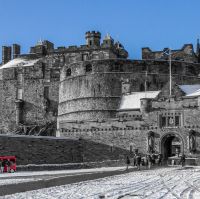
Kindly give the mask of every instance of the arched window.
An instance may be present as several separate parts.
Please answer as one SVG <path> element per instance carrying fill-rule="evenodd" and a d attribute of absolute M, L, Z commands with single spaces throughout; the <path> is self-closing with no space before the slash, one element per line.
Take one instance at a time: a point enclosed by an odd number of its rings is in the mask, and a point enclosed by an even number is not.
<path fill-rule="evenodd" d="M 71 68 L 68 68 L 66 72 L 66 76 L 71 76 Z"/>
<path fill-rule="evenodd" d="M 142 83 L 140 86 L 140 91 L 144 91 L 145 89 L 144 85 Z"/>
<path fill-rule="evenodd" d="M 89 64 L 88 65 L 87 64 L 85 68 L 86 72 L 91 72 L 92 70 L 92 66 L 93 65 Z"/>

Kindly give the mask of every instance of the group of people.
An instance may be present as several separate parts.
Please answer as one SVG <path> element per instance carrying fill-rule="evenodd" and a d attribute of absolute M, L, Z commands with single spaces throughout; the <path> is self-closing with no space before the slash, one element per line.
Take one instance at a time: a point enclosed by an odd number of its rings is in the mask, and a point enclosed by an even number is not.
<path fill-rule="evenodd" d="M 152 167 L 150 166 L 157 164 L 161 166 L 162 164 L 162 158 L 163 160 L 162 154 L 157 155 L 157 156 L 154 154 L 146 154 L 143 158 L 140 153 L 135 153 L 132 159 L 133 159 L 133 166 L 136 166 L 138 170 L 140 170 L 141 166 L 142 165 L 149 169 Z M 128 168 L 131 163 L 129 156 L 127 156 L 126 158 L 126 162 L 127 168 L 126 168 L 128 171 Z"/>
<path fill-rule="evenodd" d="M 146 154 L 146 155 L 142 157 L 141 154 L 137 153 L 136 152 L 133 156 L 133 158 L 130 159 L 129 156 L 126 156 L 126 170 L 128 170 L 128 168 L 131 163 L 131 159 L 133 160 L 133 166 L 136 166 L 139 171 L 141 167 L 141 165 L 146 167 L 146 169 L 150 169 L 151 167 L 155 165 L 162 166 L 163 164 L 163 156 L 164 155 L 160 154 L 157 155 L 153 153 L 151 154 Z M 183 153 L 182 156 L 180 158 L 180 163 L 179 163 L 183 168 L 185 165 L 186 156 Z"/>
<path fill-rule="evenodd" d="M 7 160 L 0 160 L 0 173 L 4 173 L 5 171 L 10 172 L 10 167 L 12 163 L 11 161 Z"/>

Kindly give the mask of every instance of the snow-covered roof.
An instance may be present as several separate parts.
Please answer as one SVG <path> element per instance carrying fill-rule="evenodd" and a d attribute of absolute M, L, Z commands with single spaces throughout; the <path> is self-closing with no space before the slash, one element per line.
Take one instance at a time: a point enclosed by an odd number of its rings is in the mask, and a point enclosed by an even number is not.
<path fill-rule="evenodd" d="M 200 84 L 195 84 L 191 85 L 179 85 L 180 89 L 186 93 L 186 96 L 199 96 L 200 94 Z"/>
<path fill-rule="evenodd" d="M 157 97 L 160 92 L 161 91 L 147 91 L 145 92 L 133 92 L 129 94 L 123 95 L 121 101 L 121 102 L 119 110 L 130 109 L 140 109 L 140 99 L 145 98 L 153 99 Z"/>
<path fill-rule="evenodd" d="M 33 59 L 21 58 L 18 58 L 14 59 L 5 64 L 0 67 L 0 69 L 10 68 L 22 66 L 22 67 L 33 66 L 37 61 L 38 63 L 39 59 Z"/>
<path fill-rule="evenodd" d="M 198 90 L 190 94 L 186 95 L 187 96 L 200 96 L 200 89 L 198 89 Z"/>

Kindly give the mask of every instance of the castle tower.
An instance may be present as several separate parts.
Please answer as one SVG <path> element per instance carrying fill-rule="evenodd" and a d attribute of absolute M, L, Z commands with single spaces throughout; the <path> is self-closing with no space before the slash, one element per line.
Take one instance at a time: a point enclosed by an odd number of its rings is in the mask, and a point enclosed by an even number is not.
<path fill-rule="evenodd" d="M 86 45 L 91 46 L 100 46 L 101 33 L 97 31 L 98 32 L 92 31 L 91 32 L 89 31 L 85 33 L 86 43 Z"/>
<path fill-rule="evenodd" d="M 12 52 L 13 59 L 17 58 L 20 54 L 21 49 L 20 45 L 16 44 L 13 44 L 13 54 Z"/>
<path fill-rule="evenodd" d="M 2 46 L 2 64 L 5 64 L 11 60 L 11 50 L 12 52 L 11 46 Z"/>
<path fill-rule="evenodd" d="M 200 63 L 200 48 L 199 37 L 197 40 L 197 45 L 196 54 L 198 57 L 198 63 Z"/>

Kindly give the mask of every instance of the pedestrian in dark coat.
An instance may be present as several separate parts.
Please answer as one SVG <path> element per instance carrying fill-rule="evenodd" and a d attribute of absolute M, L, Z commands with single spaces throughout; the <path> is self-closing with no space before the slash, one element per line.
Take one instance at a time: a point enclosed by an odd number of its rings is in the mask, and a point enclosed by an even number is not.
<path fill-rule="evenodd" d="M 133 161 L 133 166 L 136 166 L 136 154 L 134 154 Z"/>
<path fill-rule="evenodd" d="M 144 161 L 144 166 L 145 166 L 147 170 L 148 166 L 148 156 L 147 153 L 143 159 Z"/>
<path fill-rule="evenodd" d="M 137 154 L 136 159 L 136 165 L 138 170 L 140 170 L 141 159 L 141 155 L 139 154 Z"/>
<path fill-rule="evenodd" d="M 161 166 L 162 165 L 162 161 L 163 157 L 162 154 L 159 154 L 158 157 L 158 165 Z"/>
<path fill-rule="evenodd" d="M 126 158 L 126 169 L 127 171 L 130 164 L 130 160 L 128 156 Z"/>
<path fill-rule="evenodd" d="M 2 164 L 3 170 L 3 172 L 5 172 L 7 168 L 7 164 L 6 160 L 3 160 Z"/>
<path fill-rule="evenodd" d="M 3 172 L 4 169 L 2 163 L 3 165 L 3 161 L 1 159 L 0 162 L 0 173 L 4 173 Z"/>
<path fill-rule="evenodd" d="M 148 169 L 150 169 L 152 164 L 152 160 L 151 155 L 147 155 L 148 167 Z"/>
<path fill-rule="evenodd" d="M 155 161 L 156 157 L 155 159 L 155 154 L 152 154 L 151 159 L 152 166 L 153 165 L 155 165 Z"/>
<path fill-rule="evenodd" d="M 185 165 L 186 158 L 185 154 L 182 154 L 180 162 L 181 166 L 184 167 Z"/>

